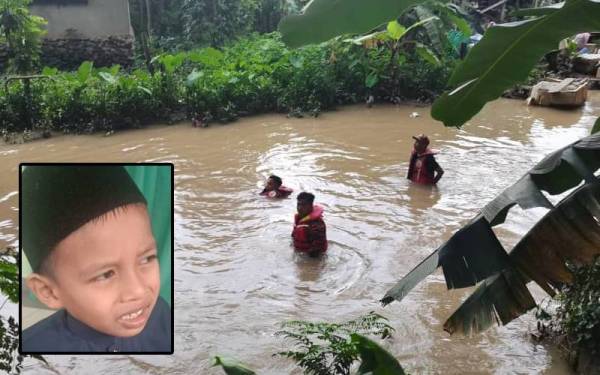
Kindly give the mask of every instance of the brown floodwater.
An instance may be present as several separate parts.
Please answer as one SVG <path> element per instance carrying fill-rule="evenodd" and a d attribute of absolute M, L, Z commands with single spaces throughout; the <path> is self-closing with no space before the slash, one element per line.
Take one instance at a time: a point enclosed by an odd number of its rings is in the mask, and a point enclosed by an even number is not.
<path fill-rule="evenodd" d="M 474 337 L 450 336 L 441 329 L 445 320 L 472 289 L 448 292 L 439 270 L 414 289 L 403 301 L 382 308 L 377 302 L 392 285 L 471 218 L 485 204 L 539 161 L 544 155 L 589 133 L 595 116 L 600 115 L 600 94 L 594 92 L 583 109 L 567 111 L 525 106 L 523 102 L 501 99 L 487 105 L 483 112 L 460 130 L 448 129 L 430 118 L 428 108 L 386 105 L 344 107 L 316 118 L 290 119 L 280 115 L 263 115 L 243 119 L 234 124 L 201 129 L 182 124 L 122 132 L 106 137 L 100 135 L 62 136 L 27 144 L 0 146 L 2 158 L 0 188 L 0 246 L 18 243 L 18 162 L 95 162 L 134 161 L 171 162 L 175 164 L 175 354 L 171 356 L 48 356 L 50 368 L 27 358 L 24 371 L 32 373 L 80 373 L 221 374 L 221 370 L 210 367 L 210 358 L 217 354 L 234 356 L 261 374 L 300 374 L 292 362 L 271 355 L 290 346 L 274 334 L 281 322 L 293 319 L 339 321 L 354 318 L 373 310 L 387 316 L 396 331 L 393 338 L 383 343 L 412 374 L 569 374 L 565 361 L 549 348 L 529 339 L 536 320 L 531 313 L 504 327 L 496 327 Z M 324 206 L 330 247 L 327 256 L 319 260 L 295 256 L 289 243 L 295 199 L 267 200 L 257 195 L 268 174 L 280 174 L 287 186 L 316 193 L 316 201 Z M 436 189 L 411 185 L 406 179 L 407 162 L 413 143 L 411 135 L 427 133 L 446 173 Z M 544 211 L 537 210 L 516 212 L 496 232 L 507 247 L 515 243 Z M 534 289 L 536 297 L 545 298 L 543 293 Z M 11 305 L 5 311 L 17 311 Z"/>

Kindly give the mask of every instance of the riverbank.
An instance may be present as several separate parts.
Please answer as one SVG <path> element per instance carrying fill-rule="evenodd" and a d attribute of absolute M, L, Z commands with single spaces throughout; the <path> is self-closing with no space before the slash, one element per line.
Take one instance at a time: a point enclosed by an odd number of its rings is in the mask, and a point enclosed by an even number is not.
<path fill-rule="evenodd" d="M 130 128 L 137 128 L 158 122 L 174 123 L 184 120 L 192 121 L 196 126 L 205 126 L 213 122 L 226 123 L 247 115 L 273 112 L 315 116 L 338 105 L 359 103 L 371 100 L 376 102 L 431 101 L 445 89 L 445 83 L 455 62 L 454 58 L 441 56 L 439 64 L 429 62 L 414 52 L 394 53 L 384 45 L 368 48 L 345 41 L 335 41 L 330 43 L 290 50 L 281 41 L 278 33 L 241 39 L 223 49 L 205 48 L 171 55 L 164 54 L 157 57 L 153 74 L 145 69 L 125 71 L 118 66 L 96 69 L 91 62 L 83 63 L 76 72 L 63 72 L 45 67 L 40 77 L 27 82 L 16 79 L 8 81 L 4 90 L 0 90 L 0 130 L 4 133 L 29 131 L 75 133 L 110 132 Z"/>

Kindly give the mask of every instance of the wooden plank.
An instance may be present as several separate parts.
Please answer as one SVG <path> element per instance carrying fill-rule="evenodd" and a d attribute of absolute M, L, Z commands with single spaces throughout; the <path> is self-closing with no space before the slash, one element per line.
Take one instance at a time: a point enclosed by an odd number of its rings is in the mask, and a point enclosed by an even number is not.
<path fill-rule="evenodd" d="M 576 79 L 573 78 L 567 78 L 563 80 L 560 83 L 553 85 L 554 86 L 547 91 L 550 93 L 556 93 L 561 91 L 567 87 L 569 85 Z"/>

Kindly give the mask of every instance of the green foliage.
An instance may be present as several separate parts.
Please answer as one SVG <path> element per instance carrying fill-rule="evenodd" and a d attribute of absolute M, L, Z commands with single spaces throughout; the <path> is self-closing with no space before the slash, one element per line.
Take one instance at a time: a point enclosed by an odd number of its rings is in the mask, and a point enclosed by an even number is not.
<path fill-rule="evenodd" d="M 228 41 L 238 36 L 244 35 L 250 32 L 254 22 L 254 14 L 259 6 L 259 0 L 184 0 L 182 7 L 183 13 L 182 18 L 184 26 L 184 33 L 192 44 L 202 46 L 222 46 Z"/>
<path fill-rule="evenodd" d="M 351 334 L 351 341 L 357 346 L 361 360 L 361 364 L 357 372 L 357 375 L 404 375 L 405 373 L 398 361 L 388 352 L 370 339 L 359 334 Z"/>
<path fill-rule="evenodd" d="M 19 284 L 18 281 L 18 271 L 17 264 L 8 260 L 4 256 L 0 258 L 0 291 L 9 298 L 10 301 L 14 303 L 18 303 Z"/>
<path fill-rule="evenodd" d="M 84 62 L 76 72 L 60 72 L 52 68 L 44 68 L 42 72 L 48 78 L 31 81 L 31 123 L 34 129 L 47 129 L 65 132 L 107 131 L 141 126 L 153 121 L 173 122 L 185 119 L 226 122 L 248 114 L 275 111 L 299 114 L 308 113 L 315 115 L 338 104 L 361 102 L 371 94 L 382 100 L 395 101 L 399 98 L 408 99 L 430 100 L 443 89 L 453 62 L 444 60 L 438 67 L 428 63 L 419 54 L 419 47 L 393 56 L 389 47 L 382 45 L 371 48 L 340 41 L 291 50 L 284 46 L 277 32 L 269 35 L 249 37 L 220 49 L 210 47 L 174 54 L 161 54 L 152 59 L 156 70 L 153 74 L 141 68 L 127 73 L 118 66 L 110 68 L 95 68 L 91 62 Z M 26 123 L 26 106 L 23 83 L 11 80 L 6 91 L 0 86 L 0 129 L 10 132 L 23 130 Z"/>
<path fill-rule="evenodd" d="M 565 286 L 557 298 L 561 303 L 557 311 L 557 318 L 559 323 L 562 328 L 575 342 L 578 346 L 590 348 L 596 353 L 600 353 L 600 257 L 593 264 L 583 267 L 574 267 L 574 281 L 572 285 Z"/>
<path fill-rule="evenodd" d="M 31 15 L 28 8 L 31 0 L 0 0 L 0 44 L 6 44 L 8 48 L 8 71 L 13 73 L 24 74 L 32 72 L 36 66 L 39 59 L 41 38 L 45 32 L 42 28 L 46 22 L 43 18 Z"/>
<path fill-rule="evenodd" d="M 315 0 L 310 2 L 304 13 L 285 17 L 280 23 L 279 28 L 283 35 L 283 39 L 288 46 L 296 47 L 310 43 L 317 43 L 326 41 L 336 36 L 351 33 L 366 33 L 384 23 L 391 22 L 406 10 L 424 0 L 374 0 L 370 1 L 356 0 L 339 1 L 335 0 Z"/>
<path fill-rule="evenodd" d="M 529 72 L 538 61 L 548 52 L 556 48 L 560 40 L 583 31 L 600 30 L 600 3 L 592 0 L 571 0 L 558 6 L 545 8 L 543 12 L 534 13 L 540 17 L 489 28 L 484 37 L 467 56 L 466 60 L 457 67 L 448 83 L 455 89 L 436 100 L 432 109 L 432 116 L 448 126 L 460 126 L 480 111 L 486 103 L 499 97 L 505 90 L 526 79 Z M 328 0 L 313 0 L 302 15 L 291 15 L 282 20 L 280 27 L 284 40 L 291 46 L 298 46 L 310 43 L 320 42 L 345 33 L 363 33 L 397 17 L 412 6 L 425 2 L 421 0 L 408 0 L 398 1 L 380 0 L 368 2 L 357 0 L 342 1 Z M 466 30 L 465 25 L 459 23 L 460 28 Z M 361 14 L 358 18 L 351 15 Z M 447 15 L 451 20 L 453 15 Z"/>
<path fill-rule="evenodd" d="M 600 130 L 600 117 L 598 117 L 595 122 L 592 128 L 591 133 L 592 135 Z"/>
<path fill-rule="evenodd" d="M 221 366 L 227 375 L 256 375 L 256 373 L 240 363 L 237 360 L 225 357 L 219 356 L 215 356 L 213 360 L 213 366 Z"/>
<path fill-rule="evenodd" d="M 298 350 L 285 351 L 275 354 L 292 359 L 304 370 L 305 374 L 314 375 L 349 374 L 352 364 L 362 356 L 365 349 L 364 342 L 357 337 L 352 338 L 353 333 L 377 335 L 383 338 L 389 337 L 394 329 L 388 324 L 386 318 L 378 314 L 372 312 L 364 316 L 342 323 L 333 323 L 321 322 L 315 323 L 303 321 L 292 321 L 282 324 L 282 330 L 275 334 L 294 341 Z"/>
<path fill-rule="evenodd" d="M 530 20 L 489 28 L 483 39 L 471 50 L 464 62 L 459 65 L 450 78 L 449 84 L 456 89 L 438 99 L 432 108 L 432 116 L 441 121 L 447 126 L 460 126 L 480 111 L 486 103 L 499 97 L 505 90 L 526 79 L 529 72 L 546 53 L 554 49 L 562 39 L 586 30 L 600 30 L 600 3 L 588 0 L 574 0 L 549 14 Z"/>
<path fill-rule="evenodd" d="M 11 316 L 7 318 L 0 316 L 0 370 L 9 373 L 21 373 L 23 357 L 17 352 L 19 341 L 19 323 Z M 19 283 L 19 277 L 16 260 L 16 252 L 11 248 L 7 248 L 0 256 L 0 292 L 13 303 L 18 303 Z M 41 361 L 46 362 L 42 356 L 38 355 L 32 355 L 30 356 Z M 0 309 L 4 306 L 5 300 Z"/>

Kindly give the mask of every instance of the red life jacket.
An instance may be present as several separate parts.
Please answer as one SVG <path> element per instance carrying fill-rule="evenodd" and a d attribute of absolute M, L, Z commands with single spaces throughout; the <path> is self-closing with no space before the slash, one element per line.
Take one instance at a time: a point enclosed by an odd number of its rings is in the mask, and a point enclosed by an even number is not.
<path fill-rule="evenodd" d="M 285 198 L 289 196 L 293 191 L 293 189 L 286 187 L 282 185 L 278 189 L 269 191 L 265 190 L 264 190 L 259 194 L 265 196 L 272 198 Z"/>
<path fill-rule="evenodd" d="M 294 226 L 292 234 L 294 246 L 295 250 L 301 252 L 317 251 L 321 252 L 325 252 L 327 248 L 326 231 L 325 224 L 322 218 L 323 211 L 323 207 L 315 204 L 311 213 L 303 218 L 299 218 L 298 214 L 295 215 L 294 220 Z M 319 231 L 319 233 L 311 233 L 312 239 L 309 239 L 309 231 Z"/>
<path fill-rule="evenodd" d="M 435 153 L 435 152 L 428 148 L 421 154 L 417 154 L 415 150 L 412 151 L 409 168 L 408 175 L 407 177 L 412 181 L 416 183 L 423 184 L 434 184 L 434 175 L 435 171 L 429 164 L 429 162 Z"/>

